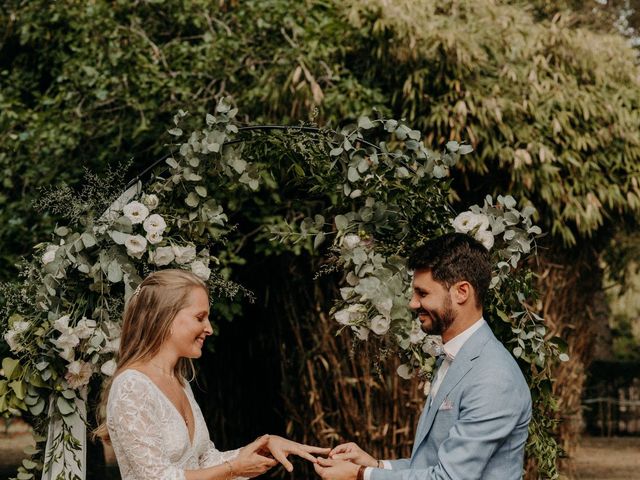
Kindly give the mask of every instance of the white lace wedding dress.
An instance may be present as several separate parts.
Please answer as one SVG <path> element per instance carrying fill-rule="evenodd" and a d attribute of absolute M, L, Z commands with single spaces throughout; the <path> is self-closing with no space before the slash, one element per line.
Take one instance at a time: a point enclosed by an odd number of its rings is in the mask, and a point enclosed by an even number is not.
<path fill-rule="evenodd" d="M 185 389 L 194 417 L 194 437 L 191 443 L 186 424 L 176 408 L 158 387 L 144 374 L 136 370 L 130 369 L 121 373 L 114 379 L 109 395 L 107 407 L 107 426 L 123 480 L 185 480 L 184 470 L 194 470 L 218 465 L 237 456 L 239 450 L 222 452 L 216 449 L 214 444 L 210 439 L 208 430 L 201 411 L 194 398 L 190 387 L 187 382 Z"/>

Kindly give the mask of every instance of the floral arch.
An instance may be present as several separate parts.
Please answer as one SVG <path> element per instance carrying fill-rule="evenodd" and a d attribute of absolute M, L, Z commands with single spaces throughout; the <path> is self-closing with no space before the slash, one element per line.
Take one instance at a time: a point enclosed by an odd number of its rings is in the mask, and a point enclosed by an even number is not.
<path fill-rule="evenodd" d="M 104 210 L 97 211 L 92 203 L 69 204 L 68 225 L 56 227 L 51 243 L 36 245 L 34 256 L 23 265 L 23 276 L 18 283 L 3 286 L 6 313 L 4 337 L 13 355 L 2 362 L 4 378 L 0 380 L 0 412 L 14 414 L 22 411 L 35 418 L 47 442 L 19 467 L 17 479 L 34 479 L 42 469 L 42 478 L 84 479 L 88 385 L 91 378 L 114 374 L 122 308 L 143 277 L 151 271 L 167 267 L 188 269 L 208 282 L 212 294 L 236 299 L 246 291 L 232 280 L 235 247 L 248 239 L 295 251 L 305 250 L 325 257 L 325 270 L 342 272 L 343 282 L 332 313 L 337 330 L 350 329 L 359 340 L 373 342 L 381 349 L 394 351 L 404 359 L 397 373 L 405 379 L 418 374 L 428 386 L 437 339 L 423 335 L 406 306 L 411 278 L 403 258 L 415 245 L 432 236 L 455 229 L 475 236 L 491 249 L 494 266 L 489 315 L 500 322 L 493 329 L 520 362 L 536 400 L 528 453 L 542 463 L 557 451 L 546 414 L 553 404 L 549 387 L 550 362 L 565 358 L 557 342 L 546 340 L 544 323 L 528 304 L 535 296 L 529 271 L 522 261 L 535 252 L 535 238 L 542 232 L 531 222 L 535 211 L 530 205 L 519 210 L 512 196 L 489 198 L 457 216 L 449 205 L 449 169 L 473 148 L 450 141 L 444 152 L 434 152 L 424 145 L 421 133 L 396 120 L 363 118 L 339 132 L 313 127 L 239 127 L 234 118 L 238 111 L 223 100 L 197 129 L 183 110 L 174 117 L 168 154 L 146 182 L 136 181 Z M 243 219 L 250 214 L 258 226 L 249 237 L 241 233 Z"/>

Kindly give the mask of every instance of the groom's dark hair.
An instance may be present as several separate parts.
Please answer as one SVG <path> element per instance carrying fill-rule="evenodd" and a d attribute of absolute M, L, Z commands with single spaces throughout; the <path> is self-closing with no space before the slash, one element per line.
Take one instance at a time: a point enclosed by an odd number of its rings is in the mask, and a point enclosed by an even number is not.
<path fill-rule="evenodd" d="M 491 266 L 489 252 L 482 244 L 470 236 L 462 233 L 448 233 L 428 241 L 414 250 L 408 260 L 408 267 L 412 270 L 429 270 L 434 279 L 448 288 L 455 283 L 463 280 L 469 282 L 474 288 L 477 306 L 481 307 L 491 280 Z"/>

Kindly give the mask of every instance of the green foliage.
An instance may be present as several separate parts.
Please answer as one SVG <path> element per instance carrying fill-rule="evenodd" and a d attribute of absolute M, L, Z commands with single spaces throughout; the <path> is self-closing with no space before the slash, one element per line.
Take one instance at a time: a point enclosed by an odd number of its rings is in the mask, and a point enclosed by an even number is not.
<path fill-rule="evenodd" d="M 31 207 L 39 187 L 64 182 L 73 187 L 79 184 L 83 165 L 100 174 L 106 166 L 133 157 L 136 169 L 156 158 L 161 147 L 156 141 L 168 119 L 181 107 L 194 113 L 210 111 L 219 96 L 231 94 L 253 121 L 284 123 L 306 117 L 317 105 L 321 121 L 338 122 L 378 106 L 430 133 L 429 142 L 436 147 L 451 139 L 470 140 L 478 154 L 464 163 L 455 190 L 466 198 L 508 191 L 537 205 L 543 225 L 569 245 L 605 227 L 615 226 L 620 214 L 638 212 L 638 78 L 634 52 L 621 38 L 584 27 L 576 28 L 569 12 L 557 17 L 540 2 L 537 17 L 520 2 L 359 2 L 283 1 L 213 2 L 202 0 L 187 2 L 55 2 L 6 2 L 2 19 L 6 33 L 0 46 L 0 130 L 5 140 L 0 147 L 3 191 L 0 195 L 0 237 L 4 278 L 11 277 L 17 256 L 27 253 L 24 246 L 44 240 L 56 218 L 37 215 Z"/>
<path fill-rule="evenodd" d="M 373 38 L 372 55 L 367 56 L 369 69 L 375 71 L 373 77 L 391 93 L 391 109 L 402 112 L 410 122 L 433 134 L 432 142 L 443 143 L 451 139 L 470 139 L 478 154 L 462 164 L 466 189 L 508 191 L 517 197 L 528 199 L 539 208 L 543 225 L 567 245 L 575 245 L 579 238 L 591 236 L 603 227 L 615 229 L 615 219 L 624 213 L 637 214 L 640 210 L 639 162 L 640 158 L 640 86 L 635 53 L 622 37 L 573 27 L 570 15 L 537 20 L 517 2 L 470 1 L 456 2 L 399 2 L 353 1 L 349 18 L 356 27 L 367 30 Z"/>
<path fill-rule="evenodd" d="M 542 417 L 552 400 L 550 391 L 541 387 L 548 384 L 551 365 L 561 352 L 557 345 L 546 340 L 542 320 L 524 303 L 535 296 L 531 275 L 517 265 L 533 249 L 528 236 L 541 233 L 531 222 L 532 207 L 517 212 L 513 197 L 487 198 L 483 209 L 474 206 L 469 214 L 480 223 L 459 222 L 448 203 L 449 169 L 472 150 L 453 141 L 440 153 L 425 146 L 421 133 L 396 120 L 359 118 L 357 123 L 338 132 L 314 127 L 239 127 L 233 120 L 239 111 L 222 100 L 213 113 L 204 116 L 205 126 L 193 124 L 184 110 L 175 115 L 168 133 L 177 140 L 167 146 L 171 153 L 153 174 L 148 186 L 134 185 L 103 212 L 95 208 L 112 191 L 89 183 L 86 193 L 75 199 L 64 187 L 43 203 L 55 207 L 61 202 L 70 203 L 69 224 L 55 228 L 55 241 L 37 246 L 35 256 L 24 265 L 22 282 L 3 285 L 6 340 L 14 356 L 4 359 L 0 413 L 23 411 L 40 418 L 57 419 L 69 427 L 80 418 L 76 399 L 84 397 L 92 375 L 113 375 L 116 367 L 113 357 L 119 335 L 122 306 L 147 272 L 167 267 L 188 269 L 209 282 L 214 295 L 230 312 L 241 288 L 232 282 L 234 267 L 243 262 L 243 246 L 250 242 L 267 254 L 283 252 L 304 253 L 317 258 L 324 255 L 330 270 L 344 270 L 347 284 L 341 290 L 344 300 L 357 310 L 368 309 L 371 318 L 354 323 L 335 318 L 344 325 L 381 337 L 380 352 L 407 351 L 415 368 L 429 374 L 433 361 L 424 334 L 415 336 L 416 322 L 409 313 L 406 297 L 411 282 L 402 257 L 420 241 L 456 227 L 475 235 L 490 235 L 496 263 L 491 310 L 505 325 L 496 332 L 518 360 L 537 400 L 538 431 L 535 448 L 545 456 L 543 475 L 554 476 L 556 446 Z M 66 432 L 56 445 L 72 451 L 77 440 Z M 45 401 L 52 401 L 52 410 L 45 412 Z"/>

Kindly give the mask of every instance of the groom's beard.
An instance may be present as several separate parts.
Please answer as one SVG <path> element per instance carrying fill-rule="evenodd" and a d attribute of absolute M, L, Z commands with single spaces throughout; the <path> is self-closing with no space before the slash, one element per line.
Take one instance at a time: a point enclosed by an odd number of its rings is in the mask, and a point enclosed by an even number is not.
<path fill-rule="evenodd" d="M 452 307 L 451 299 L 448 296 L 442 309 L 438 310 L 429 310 L 421 308 L 415 312 L 419 315 L 427 315 L 431 321 L 429 326 L 421 322 L 421 329 L 426 333 L 430 335 L 442 335 L 452 324 L 455 320 L 455 314 Z"/>

